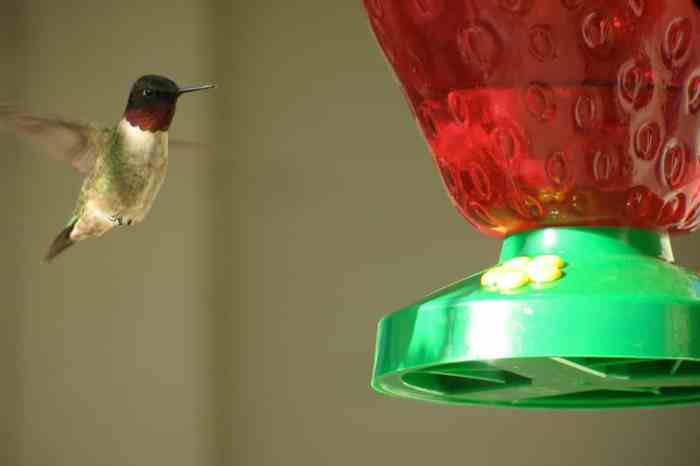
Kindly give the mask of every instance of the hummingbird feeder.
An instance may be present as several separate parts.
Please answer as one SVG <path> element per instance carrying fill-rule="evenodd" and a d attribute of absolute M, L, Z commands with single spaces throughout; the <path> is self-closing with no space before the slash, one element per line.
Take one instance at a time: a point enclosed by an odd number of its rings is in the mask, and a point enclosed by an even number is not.
<path fill-rule="evenodd" d="M 400 84 L 428 143 L 450 199 L 462 216 L 482 233 L 504 238 L 499 263 L 385 317 L 379 324 L 372 387 L 389 395 L 435 402 L 525 408 L 603 408 L 671 405 L 700 402 L 700 276 L 674 264 L 670 235 L 695 231 L 700 225 L 700 7 L 692 0 L 363 0 L 371 27 Z"/>

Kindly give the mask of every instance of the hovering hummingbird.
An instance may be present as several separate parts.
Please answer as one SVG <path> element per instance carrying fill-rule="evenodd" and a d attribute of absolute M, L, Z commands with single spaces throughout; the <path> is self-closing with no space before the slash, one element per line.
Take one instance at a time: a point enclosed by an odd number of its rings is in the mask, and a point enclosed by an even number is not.
<path fill-rule="evenodd" d="M 178 98 L 186 93 L 214 88 L 212 84 L 182 88 L 167 77 L 148 75 L 140 78 L 132 85 L 124 115 L 115 127 L 102 127 L 67 121 L 59 118 L 43 118 L 0 108 L 0 123 L 45 145 L 52 157 L 69 162 L 78 172 L 85 176 L 76 207 L 66 226 L 54 239 L 45 257 L 47 263 L 76 242 L 101 236 L 116 226 L 131 225 L 143 221 L 150 209 L 166 176 L 169 144 L 168 131 L 174 115 Z"/>

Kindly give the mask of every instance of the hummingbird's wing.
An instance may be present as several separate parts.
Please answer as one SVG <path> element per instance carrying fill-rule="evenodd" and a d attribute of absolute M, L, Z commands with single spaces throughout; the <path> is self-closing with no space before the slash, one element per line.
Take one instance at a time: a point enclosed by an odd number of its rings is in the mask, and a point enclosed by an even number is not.
<path fill-rule="evenodd" d="M 51 117 L 37 116 L 22 112 L 0 105 L 0 128 L 5 127 L 43 146 L 50 157 L 67 162 L 71 165 L 81 174 L 85 175 L 91 171 L 98 153 L 98 148 L 105 146 L 111 136 L 108 128 L 90 125 L 57 117 Z M 170 139 L 169 144 L 171 153 L 197 156 L 209 153 L 209 145 L 175 139 Z"/>
<path fill-rule="evenodd" d="M 200 156 L 210 154 L 211 148 L 208 144 L 188 141 L 170 138 L 168 143 L 169 147 L 169 152 L 177 156 L 180 155 L 189 155 Z"/>
<path fill-rule="evenodd" d="M 82 174 L 86 174 L 91 170 L 97 155 L 97 149 L 102 138 L 109 137 L 104 130 L 80 123 L 68 121 L 57 117 L 43 117 L 17 111 L 0 105 L 0 126 L 11 130 L 43 146 L 50 157 L 67 162 Z"/>

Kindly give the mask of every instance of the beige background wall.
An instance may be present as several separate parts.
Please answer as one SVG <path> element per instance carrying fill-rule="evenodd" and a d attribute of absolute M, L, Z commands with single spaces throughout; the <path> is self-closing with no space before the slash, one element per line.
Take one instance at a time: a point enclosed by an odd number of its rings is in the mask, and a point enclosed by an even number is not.
<path fill-rule="evenodd" d="M 449 205 L 424 146 L 365 23 L 359 0 L 121 2 L 5 0 L 0 17 L 0 101 L 20 102 L 31 110 L 111 122 L 120 116 L 130 81 L 147 72 L 166 74 L 185 84 L 216 80 L 221 86 L 212 95 L 183 98 L 172 132 L 183 139 L 215 141 L 210 156 L 172 158 L 170 176 L 147 223 L 77 247 L 50 267 L 38 263 L 47 245 L 72 208 L 80 181 L 68 169 L 42 157 L 37 150 L 0 133 L 0 206 L 5 230 L 0 243 L 0 288 L 4 302 L 0 316 L 0 464 L 15 465 L 337 465 L 377 464 L 580 465 L 692 465 L 700 453 L 697 408 L 603 413 L 557 413 L 441 407 L 380 398 L 368 389 L 376 322 L 384 313 L 495 261 L 498 243 L 475 234 Z M 677 240 L 677 253 L 685 264 L 700 264 L 697 235 Z"/>

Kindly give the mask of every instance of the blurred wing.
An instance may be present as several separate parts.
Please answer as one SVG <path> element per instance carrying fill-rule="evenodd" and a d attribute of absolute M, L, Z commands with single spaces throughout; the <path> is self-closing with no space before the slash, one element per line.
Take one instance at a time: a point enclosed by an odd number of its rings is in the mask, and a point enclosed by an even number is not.
<path fill-rule="evenodd" d="M 175 139 L 169 139 L 169 152 L 176 156 L 184 155 L 185 156 L 201 156 L 209 153 L 210 149 L 209 145 L 202 143 L 192 142 Z"/>
<path fill-rule="evenodd" d="M 41 117 L 19 112 L 0 106 L 0 126 L 12 130 L 18 134 L 42 146 L 51 158 L 68 162 L 81 174 L 86 174 L 91 170 L 97 155 L 97 148 L 101 138 L 107 137 L 107 132 L 90 126 L 53 117 Z"/>

